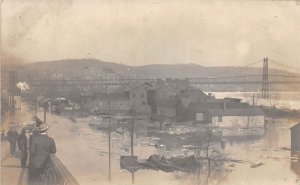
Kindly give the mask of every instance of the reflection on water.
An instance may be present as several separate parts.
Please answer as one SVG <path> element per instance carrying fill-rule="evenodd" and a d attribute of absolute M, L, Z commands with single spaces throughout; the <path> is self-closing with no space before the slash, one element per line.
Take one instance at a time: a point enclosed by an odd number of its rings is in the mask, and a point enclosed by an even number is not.
<path fill-rule="evenodd" d="M 194 155 L 201 164 L 200 168 L 192 173 L 179 172 L 167 173 L 162 171 L 144 170 L 140 170 L 135 173 L 135 184 L 150 185 L 148 184 L 189 185 L 204 185 L 209 184 L 214 185 L 245 184 L 249 185 L 256 184 L 300 184 L 300 161 L 296 154 L 289 151 L 291 141 L 290 128 L 295 122 L 290 123 L 288 120 L 275 120 L 271 124 L 264 127 L 264 129 L 254 130 L 218 130 L 217 128 L 201 127 L 198 125 L 187 126 L 177 125 L 161 130 L 148 126 L 155 123 L 141 124 L 135 124 L 134 143 L 134 153 L 141 159 L 147 159 L 150 155 L 155 154 L 163 155 L 167 157 Z M 56 119 L 60 119 L 59 124 L 55 121 L 51 121 L 52 117 L 50 114 L 47 118 L 51 124 L 50 135 L 56 137 L 58 148 L 58 155 L 74 174 L 79 174 L 78 179 L 82 182 L 90 182 L 84 184 L 93 184 L 92 181 L 98 182 L 106 179 L 108 166 L 107 161 L 108 147 L 107 143 L 108 139 L 107 130 L 99 130 L 86 124 L 87 120 L 77 118 L 75 122 L 52 115 Z M 120 155 L 130 155 L 130 124 L 112 134 L 112 160 L 114 184 L 131 184 L 131 173 L 120 170 Z M 73 146 L 79 145 L 75 149 L 71 147 L 67 150 L 73 151 L 71 159 L 66 152 L 66 146 L 72 145 L 72 143 L 77 143 Z M 86 160 L 77 160 L 74 165 L 74 159 L 81 159 L 84 155 Z M 77 165 L 85 167 L 83 172 Z M 87 163 L 93 165 L 86 167 Z"/>
<path fill-rule="evenodd" d="M 215 185 L 244 184 L 248 185 L 257 184 L 299 184 L 300 174 L 300 160 L 295 160 L 294 155 L 290 153 L 290 126 L 296 122 L 289 123 L 288 120 L 276 120 L 264 129 L 256 130 L 219 130 L 215 128 L 208 129 L 197 126 L 187 126 L 177 125 L 161 130 L 148 126 L 155 123 L 141 124 L 137 123 L 135 126 L 134 141 L 134 153 L 141 159 L 147 159 L 150 155 L 155 154 L 163 155 L 167 157 L 180 156 L 187 156 L 194 155 L 201 164 L 201 167 L 196 171 L 192 173 L 179 172 L 167 173 L 162 171 L 142 170 L 135 172 L 135 184 L 150 185 L 164 184 L 173 185 Z M 48 115 L 47 118 L 51 124 L 50 135 L 56 139 L 58 147 L 58 155 L 66 165 L 77 177 L 80 182 L 89 182 L 84 184 L 99 184 L 100 181 L 107 185 L 107 173 L 108 165 L 107 158 L 108 152 L 108 147 L 107 143 L 108 139 L 107 130 L 98 130 L 89 126 L 88 121 L 84 119 L 76 119 L 76 122 L 53 115 Z M 117 132 L 112 132 L 112 162 L 113 184 L 131 184 L 131 173 L 120 169 L 120 155 L 130 155 L 130 124 L 123 128 L 119 128 Z M 263 165 L 252 168 L 250 165 L 263 163 Z M 80 160 L 82 156 L 86 156 L 84 160 Z M 73 159 L 78 159 L 75 164 Z M 68 155 L 72 152 L 72 158 Z"/>
<path fill-rule="evenodd" d="M 254 135 L 250 132 L 240 133 L 236 135 L 233 133 L 232 137 L 223 137 L 219 134 L 214 134 L 212 130 L 204 130 L 201 132 L 191 132 L 178 134 L 174 135 L 164 131 L 149 129 L 144 126 L 136 126 L 135 141 L 135 147 L 139 150 L 149 150 L 149 148 L 157 148 L 153 151 L 144 153 L 144 155 L 139 154 L 139 158 L 146 158 L 155 153 L 166 157 L 183 156 L 195 156 L 200 163 L 199 169 L 191 174 L 183 174 L 173 173 L 179 179 L 188 179 L 189 184 L 208 184 L 212 181 L 216 181 L 218 179 L 224 179 L 230 172 L 230 170 L 225 169 L 223 165 L 227 162 L 232 161 L 229 157 L 225 155 L 225 150 L 227 143 L 239 143 L 245 140 L 249 141 L 256 140 L 262 137 L 261 135 Z M 119 144 L 121 150 L 120 154 L 129 156 L 130 138 L 128 129 L 125 129 L 124 135 L 114 135 L 114 146 Z M 164 148 L 164 152 L 160 151 L 162 145 Z M 100 131 L 105 133 L 107 131 Z"/>
<path fill-rule="evenodd" d="M 177 134 L 167 131 L 175 128 L 163 130 L 150 129 L 142 125 L 136 125 L 134 137 L 136 150 L 143 150 L 149 152 L 144 152 L 136 153 L 140 159 L 145 159 L 154 153 L 168 157 L 181 156 L 189 156 L 194 155 L 201 164 L 201 168 L 192 173 L 173 172 L 173 176 L 180 182 L 184 182 L 184 184 L 235 184 L 241 181 L 245 184 L 251 184 L 260 182 L 249 178 L 249 182 L 240 179 L 239 174 L 243 172 L 255 176 L 262 175 L 265 182 L 271 182 L 273 174 L 261 172 L 262 169 L 266 170 L 283 166 L 279 171 L 284 169 L 288 172 L 282 176 L 282 180 L 289 178 L 295 178 L 292 174 L 291 170 L 296 171 L 299 175 L 299 161 L 296 163 L 290 163 L 289 151 L 290 143 L 290 135 L 289 128 L 285 123 L 285 121 L 277 120 L 273 123 L 260 130 L 222 130 L 218 132 L 214 129 L 203 128 L 199 130 L 198 127 L 194 129 L 189 127 L 187 132 L 180 132 Z M 130 134 L 129 129 L 125 128 L 123 135 L 115 136 L 114 143 L 121 147 L 120 155 L 129 155 L 130 139 Z M 143 170 L 135 174 L 136 176 L 142 173 L 149 173 Z M 164 153 L 160 151 L 162 145 L 164 149 Z M 183 128 L 175 126 L 177 130 Z M 166 173 L 162 171 L 158 173 Z M 257 174 L 258 171 L 261 173 Z"/>

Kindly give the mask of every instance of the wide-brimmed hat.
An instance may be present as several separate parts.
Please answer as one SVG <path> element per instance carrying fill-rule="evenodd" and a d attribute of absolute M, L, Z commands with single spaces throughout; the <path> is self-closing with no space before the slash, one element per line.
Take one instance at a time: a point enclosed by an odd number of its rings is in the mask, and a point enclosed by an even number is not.
<path fill-rule="evenodd" d="M 36 116 L 34 116 L 33 119 L 36 123 L 37 128 L 38 127 L 42 124 L 44 123 Z"/>
<path fill-rule="evenodd" d="M 49 129 L 50 126 L 46 123 L 42 123 L 44 124 L 39 125 L 39 127 L 36 127 L 35 131 L 40 132 L 44 132 Z"/>

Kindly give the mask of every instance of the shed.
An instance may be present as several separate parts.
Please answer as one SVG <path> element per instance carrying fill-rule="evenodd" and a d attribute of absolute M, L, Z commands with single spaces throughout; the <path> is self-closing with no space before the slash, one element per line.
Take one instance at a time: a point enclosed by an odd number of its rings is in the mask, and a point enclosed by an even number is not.
<path fill-rule="evenodd" d="M 290 128 L 291 130 L 291 151 L 294 152 L 300 152 L 300 123 L 297 124 Z"/>

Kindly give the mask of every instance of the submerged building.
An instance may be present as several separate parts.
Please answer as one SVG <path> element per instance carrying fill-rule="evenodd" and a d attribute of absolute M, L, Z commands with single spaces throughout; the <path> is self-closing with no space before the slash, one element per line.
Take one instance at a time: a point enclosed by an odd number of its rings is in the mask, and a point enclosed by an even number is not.
<path fill-rule="evenodd" d="M 299 152 L 300 154 L 300 123 L 297 124 L 290 128 L 291 132 L 291 150 L 293 153 L 297 152 L 297 153 Z"/>

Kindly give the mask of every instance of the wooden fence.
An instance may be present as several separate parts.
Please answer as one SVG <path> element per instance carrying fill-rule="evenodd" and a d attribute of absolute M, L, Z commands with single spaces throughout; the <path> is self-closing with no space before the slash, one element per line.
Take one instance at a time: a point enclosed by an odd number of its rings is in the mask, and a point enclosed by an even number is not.
<path fill-rule="evenodd" d="M 38 181 L 38 184 L 49 185 L 79 185 L 79 183 L 77 181 L 69 171 L 59 159 L 58 159 L 56 155 L 52 154 L 50 154 L 50 161 L 45 172 Z"/>

